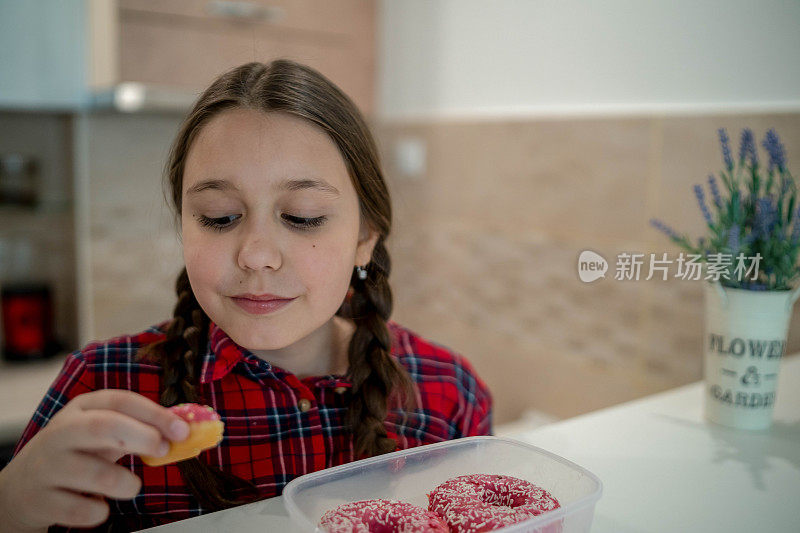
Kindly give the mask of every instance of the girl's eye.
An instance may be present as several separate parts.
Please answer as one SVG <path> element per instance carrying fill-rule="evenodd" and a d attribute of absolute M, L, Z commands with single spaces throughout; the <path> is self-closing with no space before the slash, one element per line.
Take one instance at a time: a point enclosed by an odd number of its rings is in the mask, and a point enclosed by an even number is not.
<path fill-rule="evenodd" d="M 283 218 L 288 221 L 293 225 L 298 227 L 302 229 L 309 229 L 320 226 L 324 223 L 327 217 L 326 216 L 322 216 L 314 218 L 307 218 L 297 217 L 290 215 L 283 214 Z"/>
<path fill-rule="evenodd" d="M 208 227 L 217 231 L 221 231 L 231 226 L 242 215 L 229 215 L 224 217 L 214 218 L 210 218 L 202 215 L 198 215 L 199 221 L 202 226 Z M 320 226 L 325 223 L 327 217 L 323 216 L 312 218 L 306 218 L 283 214 L 283 218 L 292 225 L 301 229 L 309 229 Z"/>
<path fill-rule="evenodd" d="M 230 226 L 240 215 L 229 215 L 224 217 L 214 218 L 210 218 L 199 214 L 199 221 L 202 226 L 209 227 L 217 231 L 221 231 L 226 228 Z"/>

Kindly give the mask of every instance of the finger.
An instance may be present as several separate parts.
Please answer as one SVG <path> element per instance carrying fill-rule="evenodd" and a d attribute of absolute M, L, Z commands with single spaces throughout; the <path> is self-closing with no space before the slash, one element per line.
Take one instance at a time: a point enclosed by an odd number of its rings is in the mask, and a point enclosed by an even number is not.
<path fill-rule="evenodd" d="M 52 473 L 51 482 L 52 486 L 77 492 L 88 493 L 120 500 L 131 499 L 137 495 L 141 489 L 142 482 L 138 477 L 126 468 L 89 453 L 77 452 L 68 455 L 68 460 L 59 468 Z"/>
<path fill-rule="evenodd" d="M 47 512 L 49 520 L 63 526 L 78 527 L 91 527 L 99 525 L 107 520 L 110 512 L 108 503 L 102 498 L 90 495 L 82 495 L 65 489 L 55 489 L 48 492 L 42 507 L 43 512 Z"/>
<path fill-rule="evenodd" d="M 127 454 L 119 451 L 115 449 L 99 449 L 92 452 L 96 455 L 111 463 L 115 463 Z"/>
<path fill-rule="evenodd" d="M 120 454 L 152 455 L 158 457 L 165 455 L 169 448 L 169 444 L 155 427 L 116 411 L 97 409 L 90 409 L 70 419 L 68 424 L 64 424 L 53 429 L 59 433 L 55 444 L 63 449 L 88 451 L 113 450 Z"/>
<path fill-rule="evenodd" d="M 118 389 L 105 389 L 79 395 L 70 402 L 84 410 L 99 409 L 114 410 L 157 428 L 167 440 L 180 441 L 187 439 L 189 432 L 189 426 L 183 419 L 165 407 L 140 394 L 131 391 Z"/>

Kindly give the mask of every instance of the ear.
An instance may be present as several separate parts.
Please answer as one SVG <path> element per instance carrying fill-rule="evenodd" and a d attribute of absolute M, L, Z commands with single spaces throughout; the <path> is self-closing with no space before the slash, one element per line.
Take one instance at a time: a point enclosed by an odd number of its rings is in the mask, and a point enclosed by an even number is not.
<path fill-rule="evenodd" d="M 362 222 L 360 231 L 358 244 L 356 249 L 355 264 L 354 266 L 364 266 L 371 261 L 373 251 L 379 237 L 379 233 L 371 228 L 368 224 Z"/>

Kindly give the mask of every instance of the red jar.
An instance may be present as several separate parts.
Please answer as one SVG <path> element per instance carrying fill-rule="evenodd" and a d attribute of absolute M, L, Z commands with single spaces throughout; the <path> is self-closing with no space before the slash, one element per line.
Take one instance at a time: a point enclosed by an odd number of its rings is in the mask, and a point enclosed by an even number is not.
<path fill-rule="evenodd" d="M 53 309 L 51 289 L 45 284 L 32 283 L 18 284 L 4 284 L 1 291 L 3 332 L 4 343 L 2 356 L 8 360 L 22 361 L 47 358 L 56 354 L 59 350 L 53 330 Z"/>

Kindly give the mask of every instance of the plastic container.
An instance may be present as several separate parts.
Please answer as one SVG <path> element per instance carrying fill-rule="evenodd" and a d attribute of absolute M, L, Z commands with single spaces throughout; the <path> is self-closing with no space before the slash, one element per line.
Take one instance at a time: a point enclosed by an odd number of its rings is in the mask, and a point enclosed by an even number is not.
<path fill-rule="evenodd" d="M 381 498 L 408 502 L 427 509 L 427 494 L 447 479 L 465 474 L 497 474 L 508 475 L 527 480 L 547 490 L 560 502 L 560 508 L 536 517 L 495 531 L 507 533 L 581 533 L 590 531 L 595 505 L 602 493 L 602 483 L 594 474 L 567 460 L 544 450 L 515 440 L 486 436 L 463 438 L 399 451 L 350 463 L 300 476 L 287 484 L 283 492 L 284 503 L 289 515 L 296 524 L 307 531 L 323 531 L 316 527 L 322 515 L 328 510 L 347 502 Z"/>

